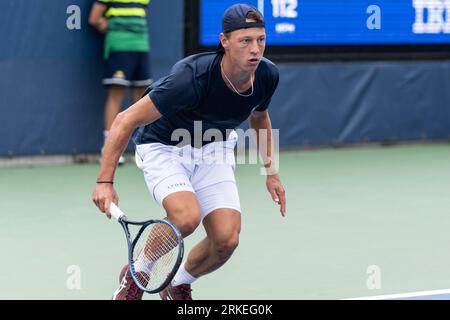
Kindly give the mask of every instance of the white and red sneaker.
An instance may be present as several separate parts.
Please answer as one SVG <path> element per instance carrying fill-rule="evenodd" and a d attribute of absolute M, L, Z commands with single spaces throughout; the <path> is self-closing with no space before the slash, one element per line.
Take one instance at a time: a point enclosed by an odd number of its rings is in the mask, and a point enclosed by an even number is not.
<path fill-rule="evenodd" d="M 159 293 L 160 296 L 162 300 L 192 300 L 192 296 L 191 291 L 192 293 L 191 285 L 189 284 L 183 284 L 176 286 L 172 286 L 170 283 L 166 288 Z"/>
<path fill-rule="evenodd" d="M 144 292 L 137 286 L 133 279 L 129 270 L 129 266 L 127 263 L 122 269 L 119 276 L 119 280 L 120 284 L 119 288 L 115 291 L 113 295 L 112 300 L 141 300 Z"/>

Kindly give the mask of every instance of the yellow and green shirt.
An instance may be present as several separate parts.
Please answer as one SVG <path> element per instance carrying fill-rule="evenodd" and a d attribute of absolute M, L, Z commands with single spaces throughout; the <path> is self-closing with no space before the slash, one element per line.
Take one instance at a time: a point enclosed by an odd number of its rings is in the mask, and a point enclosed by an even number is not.
<path fill-rule="evenodd" d="M 108 59 L 110 51 L 148 52 L 150 48 L 148 37 L 147 16 L 147 8 L 150 0 L 96 0 L 96 2 L 107 6 L 104 16 L 108 19 L 108 29 L 105 38 L 104 58 Z"/>

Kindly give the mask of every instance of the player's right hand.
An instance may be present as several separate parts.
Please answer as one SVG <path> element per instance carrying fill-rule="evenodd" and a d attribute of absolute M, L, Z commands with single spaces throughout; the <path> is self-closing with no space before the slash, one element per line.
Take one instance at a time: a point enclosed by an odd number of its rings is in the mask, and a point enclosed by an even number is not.
<path fill-rule="evenodd" d="M 103 18 L 103 19 L 100 20 L 97 26 L 98 30 L 103 33 L 106 33 L 108 29 L 108 20 Z"/>
<path fill-rule="evenodd" d="M 95 188 L 92 194 L 92 199 L 95 204 L 101 212 L 105 213 L 109 220 L 111 218 L 110 209 L 109 210 L 111 202 L 113 202 L 118 206 L 118 196 L 112 184 L 102 184 L 98 183 Z"/>

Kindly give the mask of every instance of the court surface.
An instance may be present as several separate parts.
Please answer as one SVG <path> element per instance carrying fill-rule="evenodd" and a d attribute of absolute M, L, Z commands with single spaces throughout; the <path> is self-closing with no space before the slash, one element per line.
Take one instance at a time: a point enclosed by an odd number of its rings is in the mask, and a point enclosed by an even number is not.
<path fill-rule="evenodd" d="M 344 299 L 449 289 L 450 251 L 450 146 L 446 144 L 388 146 L 282 152 L 280 156 L 280 173 L 287 192 L 287 217 L 283 219 L 265 188 L 265 181 L 257 165 L 238 165 L 236 172 L 243 214 L 240 244 L 231 260 L 218 271 L 199 280 L 193 287 L 193 297 L 199 299 Z M 0 168 L 0 247 L 3 257 L 0 267 L 1 299 L 109 299 L 118 285 L 118 274 L 126 259 L 126 243 L 120 225 L 106 219 L 96 208 L 90 199 L 98 169 L 96 164 Z M 132 162 L 117 170 L 116 183 L 121 207 L 129 217 L 138 220 L 163 216 L 163 211 L 150 198 L 141 173 Z M 205 235 L 201 226 L 195 234 L 186 239 L 187 250 Z M 450 298 L 447 290 L 443 295 L 435 294 L 434 298 Z M 157 295 L 146 295 L 145 299 L 157 299 Z"/>

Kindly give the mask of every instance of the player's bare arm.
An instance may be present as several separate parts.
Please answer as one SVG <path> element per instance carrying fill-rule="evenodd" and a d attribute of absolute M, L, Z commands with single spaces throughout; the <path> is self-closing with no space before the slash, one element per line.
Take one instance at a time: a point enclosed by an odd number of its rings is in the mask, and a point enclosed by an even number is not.
<path fill-rule="evenodd" d="M 103 15 L 107 8 L 107 6 L 99 3 L 94 3 L 91 10 L 89 18 L 89 24 L 91 25 L 101 32 L 104 33 L 107 31 L 108 27 L 108 22 L 106 18 Z"/>
<path fill-rule="evenodd" d="M 118 114 L 113 123 L 110 130 L 109 136 L 104 148 L 103 157 L 97 180 L 97 183 L 92 195 L 92 199 L 98 208 L 110 218 L 109 208 L 111 202 L 118 204 L 118 197 L 113 185 L 115 171 L 117 166 L 118 160 L 128 143 L 132 133 L 135 128 L 151 123 L 161 117 L 161 115 L 151 100 L 147 95 L 124 111 Z"/>
<path fill-rule="evenodd" d="M 253 111 L 249 118 L 250 127 L 257 133 L 255 137 L 259 153 L 267 173 L 266 186 L 274 201 L 280 205 L 280 212 L 282 216 L 285 216 L 286 208 L 286 202 L 285 191 L 278 174 L 277 168 L 273 154 L 273 144 L 272 127 L 269 114 L 267 111 Z M 263 135 L 258 134 L 262 130 L 266 130 L 267 134 Z"/>

